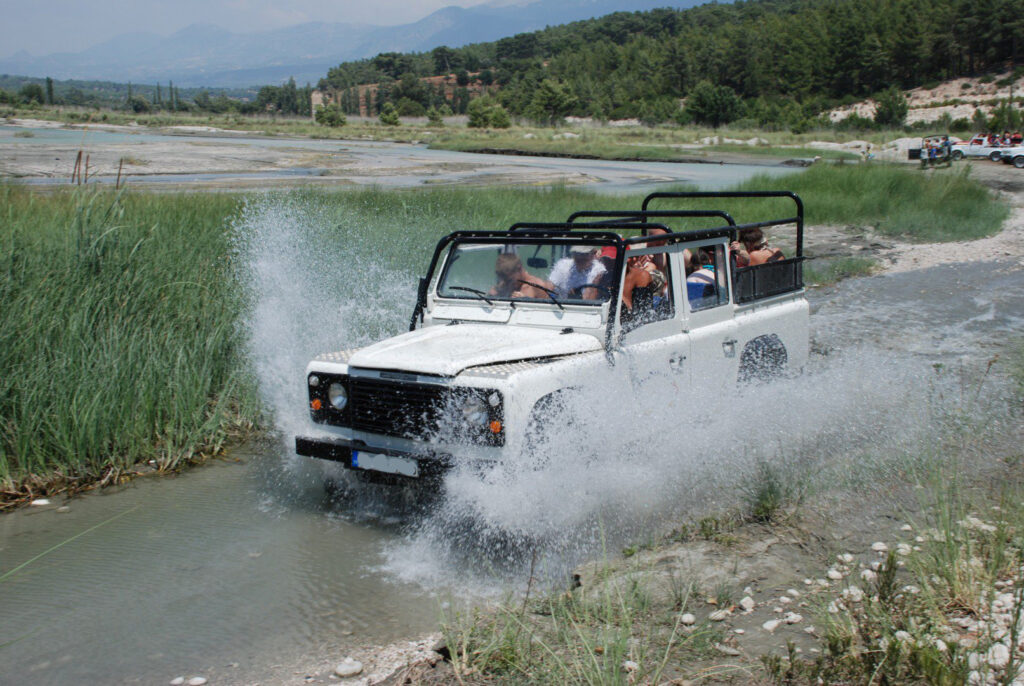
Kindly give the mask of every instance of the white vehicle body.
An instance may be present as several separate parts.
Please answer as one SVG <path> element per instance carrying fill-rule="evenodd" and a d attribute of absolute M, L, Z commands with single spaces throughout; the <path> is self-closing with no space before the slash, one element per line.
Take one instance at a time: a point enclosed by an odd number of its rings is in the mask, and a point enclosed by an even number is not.
<path fill-rule="evenodd" d="M 1019 145 L 1014 147 L 1004 148 L 1001 153 L 1001 159 L 1003 163 L 1012 165 L 1019 169 L 1024 169 L 1024 145 Z"/>
<path fill-rule="evenodd" d="M 794 198 L 799 216 L 762 225 L 798 222 L 798 256 L 771 264 L 737 270 L 727 255 L 737 227 L 665 235 L 658 245 L 641 237 L 623 240 L 611 230 L 637 230 L 641 224 L 569 225 L 504 232 L 462 232 L 444 238 L 435 252 L 429 277 L 421 281 L 419 301 L 410 331 L 369 346 L 320 356 L 309 363 L 306 372 L 313 418 L 321 430 L 319 436 L 297 438 L 298 454 L 335 461 L 352 470 L 420 478 L 459 461 L 497 461 L 526 449 L 533 424 L 543 416 L 545 404 L 609 371 L 638 388 L 653 375 L 670 375 L 683 393 L 694 387 L 706 392 L 733 387 L 744 379 L 803 369 L 808 355 L 808 305 L 802 283 L 802 204 L 793 194 L 766 193 Z M 502 252 L 524 257 L 534 271 L 549 270 L 560 254 L 569 254 L 580 241 L 617 255 L 609 271 L 611 288 L 581 287 L 573 297 L 504 297 L 468 286 L 471 269 L 483 273 Z M 626 278 L 626 259 L 660 258 L 666 284 L 656 293 L 657 309 L 640 319 L 637 290 L 630 312 L 619 297 Z M 694 299 L 693 282 L 687 280 L 684 255 L 692 253 L 716 261 L 715 282 Z M 536 257 L 543 251 L 551 261 Z"/>
<path fill-rule="evenodd" d="M 954 160 L 966 157 L 982 157 L 987 158 L 993 161 L 997 161 L 1001 159 L 1002 151 L 1006 149 L 1006 146 L 998 145 L 990 145 L 986 137 L 982 135 L 977 135 L 967 141 L 954 144 L 951 148 L 951 154 Z"/>

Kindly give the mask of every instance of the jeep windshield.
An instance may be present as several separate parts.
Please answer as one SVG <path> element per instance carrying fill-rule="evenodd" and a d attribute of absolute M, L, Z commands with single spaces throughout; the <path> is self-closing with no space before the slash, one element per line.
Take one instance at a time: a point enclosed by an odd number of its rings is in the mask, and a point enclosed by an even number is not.
<path fill-rule="evenodd" d="M 452 246 L 437 288 L 437 295 L 444 298 L 473 299 L 492 304 L 496 301 L 552 303 L 560 308 L 564 305 L 600 305 L 611 297 L 614 276 L 616 247 L 589 241 L 558 241 L 526 239 L 508 243 L 459 241 Z"/>

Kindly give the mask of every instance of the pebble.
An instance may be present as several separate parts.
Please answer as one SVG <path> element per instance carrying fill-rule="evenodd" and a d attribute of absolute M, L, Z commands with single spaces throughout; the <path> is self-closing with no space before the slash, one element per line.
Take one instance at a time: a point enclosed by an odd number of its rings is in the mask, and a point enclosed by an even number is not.
<path fill-rule="evenodd" d="M 50 504 L 49 500 L 45 498 L 38 498 L 40 499 L 35 499 L 30 502 L 30 506 L 45 506 Z"/>
<path fill-rule="evenodd" d="M 805 633 L 811 634 L 815 634 L 816 630 L 816 628 L 812 625 L 808 625 L 804 630 Z"/>
<path fill-rule="evenodd" d="M 66 505 L 57 508 L 55 512 L 61 513 L 65 513 L 70 512 L 70 507 Z"/>
<path fill-rule="evenodd" d="M 827 571 L 827 577 L 832 580 L 841 580 L 844 576 L 837 570 L 832 568 Z"/>
<path fill-rule="evenodd" d="M 772 632 L 781 624 L 780 620 L 773 619 L 767 621 L 762 624 L 762 627 L 765 631 Z"/>
<path fill-rule="evenodd" d="M 682 624 L 687 626 L 692 625 L 696 623 L 696 618 L 693 614 L 687 613 L 681 616 L 680 620 Z"/>
<path fill-rule="evenodd" d="M 801 622 L 803 618 L 801 614 L 790 612 L 784 616 L 784 621 L 788 624 L 792 625 Z"/>
<path fill-rule="evenodd" d="M 355 660 L 350 657 L 346 657 L 343 662 L 340 663 L 336 666 L 334 671 L 337 676 L 344 678 L 351 677 L 360 674 L 363 669 L 363 665 L 359 661 Z"/>
<path fill-rule="evenodd" d="M 908 556 L 911 552 L 911 546 L 905 543 L 898 543 L 896 549 L 898 554 L 902 556 Z"/>
<path fill-rule="evenodd" d="M 712 621 L 718 622 L 723 621 L 728 618 L 730 614 L 729 610 L 725 609 L 721 609 L 710 613 L 709 618 Z"/>
<path fill-rule="evenodd" d="M 756 606 L 755 601 L 749 596 L 745 596 L 739 601 L 739 605 L 744 611 L 749 612 L 753 610 Z"/>
<path fill-rule="evenodd" d="M 804 585 L 805 585 L 809 586 L 813 584 L 813 580 L 809 578 L 805 578 L 803 581 Z"/>
<path fill-rule="evenodd" d="M 837 559 L 842 562 L 848 564 L 852 563 L 854 559 L 853 555 L 849 553 L 844 553 L 837 556 Z"/>
<path fill-rule="evenodd" d="M 883 542 L 876 542 L 871 545 L 872 550 L 876 552 L 883 553 L 888 551 L 888 546 Z"/>
<path fill-rule="evenodd" d="M 743 629 L 734 629 L 734 633 L 740 635 L 741 635 L 745 634 L 745 630 Z"/>
<path fill-rule="evenodd" d="M 934 644 L 935 648 L 940 652 L 945 652 L 948 648 L 946 642 L 941 639 L 935 639 Z"/>
<path fill-rule="evenodd" d="M 861 572 L 860 576 L 864 581 L 871 582 L 877 578 L 877 574 L 873 571 L 869 569 L 866 569 Z"/>
<path fill-rule="evenodd" d="M 844 599 L 849 600 L 854 603 L 859 603 L 863 601 L 864 597 L 863 591 L 858 586 L 851 586 L 844 590 L 841 595 Z"/>
<path fill-rule="evenodd" d="M 631 660 L 627 660 L 622 663 L 622 668 L 626 671 L 631 673 L 637 671 L 639 668 L 639 664 Z"/>
<path fill-rule="evenodd" d="M 791 597 L 793 598 L 797 598 L 801 595 L 799 591 L 795 589 L 788 589 L 786 593 Z"/>
<path fill-rule="evenodd" d="M 200 676 L 196 676 L 191 678 L 187 682 L 188 686 L 204 686 L 207 682 L 207 678 Z"/>
<path fill-rule="evenodd" d="M 171 686 L 181 686 L 185 683 L 185 679 L 182 675 L 173 679 L 169 682 Z"/>
<path fill-rule="evenodd" d="M 724 655 L 731 656 L 738 656 L 741 654 L 739 650 L 733 647 L 719 643 L 715 643 L 714 646 L 716 650 Z"/>
<path fill-rule="evenodd" d="M 1010 653 L 1007 646 L 1001 643 L 995 643 L 989 650 L 987 656 L 987 661 L 989 665 L 996 669 L 1000 669 L 1008 665 L 1010 660 Z"/>
<path fill-rule="evenodd" d="M 913 527 L 909 524 L 905 524 L 901 526 L 901 531 L 912 531 Z"/>
<path fill-rule="evenodd" d="M 787 596 L 783 596 L 778 599 L 778 602 L 782 603 L 784 605 L 791 603 L 793 599 L 791 597 Z"/>

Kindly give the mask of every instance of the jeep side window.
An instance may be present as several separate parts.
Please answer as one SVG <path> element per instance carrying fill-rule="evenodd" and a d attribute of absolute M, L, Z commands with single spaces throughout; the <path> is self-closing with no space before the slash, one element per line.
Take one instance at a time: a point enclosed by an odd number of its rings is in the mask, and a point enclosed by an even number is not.
<path fill-rule="evenodd" d="M 729 300 L 725 252 L 725 245 L 720 244 L 692 249 L 686 265 L 687 276 L 686 281 L 687 298 L 689 302 L 691 311 L 705 310 L 727 304 Z"/>
<path fill-rule="evenodd" d="M 623 331 L 628 331 L 644 324 L 673 318 L 675 311 L 668 254 L 663 251 L 632 257 L 626 259 L 626 272 L 623 283 L 621 317 Z"/>

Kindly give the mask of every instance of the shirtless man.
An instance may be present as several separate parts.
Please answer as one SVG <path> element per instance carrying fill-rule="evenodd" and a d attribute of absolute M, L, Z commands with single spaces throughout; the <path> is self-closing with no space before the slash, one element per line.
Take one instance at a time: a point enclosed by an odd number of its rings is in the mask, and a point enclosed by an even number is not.
<path fill-rule="evenodd" d="M 497 283 L 487 294 L 503 298 L 548 298 L 548 293 L 555 288 L 551 283 L 528 273 L 523 266 L 520 258 L 513 253 L 503 253 L 498 256 L 495 267 Z"/>

